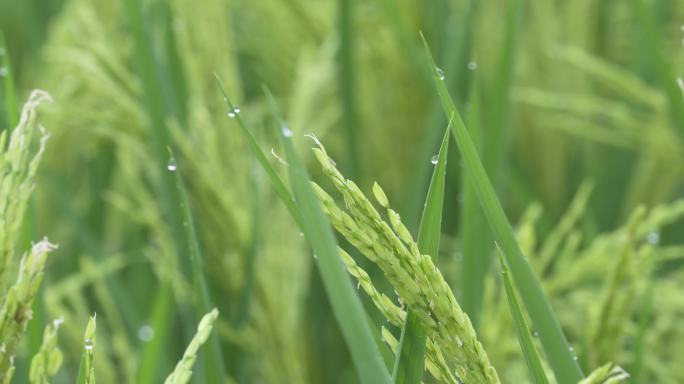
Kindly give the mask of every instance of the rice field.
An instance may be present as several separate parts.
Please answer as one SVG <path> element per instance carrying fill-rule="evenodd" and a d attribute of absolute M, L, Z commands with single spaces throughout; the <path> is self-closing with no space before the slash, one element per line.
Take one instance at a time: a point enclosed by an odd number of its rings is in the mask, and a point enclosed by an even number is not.
<path fill-rule="evenodd" d="M 559 384 L 684 383 L 684 118 L 684 3 L 670 0 L 601 1 L 387 0 L 9 0 L 0 2 L 0 383 L 166 383 Z"/>

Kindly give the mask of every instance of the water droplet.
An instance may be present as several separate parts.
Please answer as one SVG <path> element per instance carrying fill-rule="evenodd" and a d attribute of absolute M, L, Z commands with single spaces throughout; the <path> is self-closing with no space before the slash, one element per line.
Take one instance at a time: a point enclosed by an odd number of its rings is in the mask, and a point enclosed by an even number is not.
<path fill-rule="evenodd" d="M 177 169 L 177 165 L 174 159 L 170 159 L 167 165 L 167 169 L 172 172 L 176 171 Z"/>
<path fill-rule="evenodd" d="M 235 118 L 240 112 L 241 111 L 239 107 L 238 106 L 234 106 L 233 109 L 228 112 L 228 116 L 231 118 Z"/>
<path fill-rule="evenodd" d="M 287 125 L 283 125 L 281 129 L 282 131 L 283 136 L 287 138 L 291 138 L 293 136 L 293 132 L 291 131 Z"/>
<path fill-rule="evenodd" d="M 475 61 L 470 61 L 467 66 L 468 69 L 472 71 L 476 70 L 478 66 L 477 62 Z"/>
<path fill-rule="evenodd" d="M 578 356 L 576 355 L 574 355 L 573 358 L 573 360 L 577 361 L 578 360 Z"/>
<path fill-rule="evenodd" d="M 361 289 L 360 288 L 360 284 L 361 286 L 360 282 L 357 282 L 357 290 Z"/>
<path fill-rule="evenodd" d="M 299 232 L 299 236 L 302 237 L 304 237 L 304 233 L 303 232 Z"/>
<path fill-rule="evenodd" d="M 0 77 L 2 77 L 6 76 L 8 72 L 7 70 L 8 69 L 4 67 L 0 67 Z"/>
<path fill-rule="evenodd" d="M 63 317 L 59 317 L 61 318 L 54 319 L 52 323 L 53 324 L 53 328 L 57 329 L 58 328 L 59 328 L 64 321 Z"/>
<path fill-rule="evenodd" d="M 652 231 L 647 234 L 647 242 L 652 245 L 657 245 L 660 241 L 660 232 L 656 230 Z"/>
<path fill-rule="evenodd" d="M 439 157 L 438 155 L 434 155 L 431 159 L 431 163 L 434 165 L 436 165 L 438 163 Z"/>
<path fill-rule="evenodd" d="M 443 70 L 441 68 L 437 67 L 436 66 L 436 71 L 441 81 L 445 79 L 445 74 Z"/>
<path fill-rule="evenodd" d="M 152 340 L 154 336 L 154 329 L 150 326 L 146 324 L 146 325 L 141 326 L 138 330 L 137 334 L 139 339 L 144 342 L 148 342 Z"/>
<path fill-rule="evenodd" d="M 457 344 L 459 348 L 463 346 L 463 343 L 461 339 L 457 336 L 456 337 Z"/>
<path fill-rule="evenodd" d="M 535 337 L 539 337 L 539 332 L 535 330 L 533 332 L 532 330 L 532 335 Z"/>
<path fill-rule="evenodd" d="M 85 349 L 91 351 L 89 350 L 93 350 L 94 346 L 94 342 L 92 338 L 89 338 L 85 340 Z"/>

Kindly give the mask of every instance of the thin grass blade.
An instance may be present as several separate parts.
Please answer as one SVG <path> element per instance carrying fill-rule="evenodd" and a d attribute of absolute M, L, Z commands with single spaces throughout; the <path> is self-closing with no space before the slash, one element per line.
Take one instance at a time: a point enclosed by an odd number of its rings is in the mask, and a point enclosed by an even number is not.
<path fill-rule="evenodd" d="M 286 207 L 293 218 L 301 228 L 301 220 L 299 210 L 286 185 L 275 169 L 271 164 L 252 133 L 246 126 L 239 114 L 234 114 L 234 118 L 244 135 L 257 160 L 268 176 L 277 194 Z M 230 111 L 235 111 L 235 106 L 231 101 L 218 75 L 214 74 L 217 84 Z"/>
<path fill-rule="evenodd" d="M 461 174 L 462 192 L 460 236 L 461 252 L 463 257 L 458 279 L 461 294 L 460 301 L 461 306 L 468 315 L 477 331 L 480 317 L 480 306 L 483 296 L 484 278 L 488 270 L 492 240 L 491 232 L 482 212 L 477 195 L 467 174 Z M 481 139 L 482 125 L 482 115 L 480 85 L 477 77 L 474 77 L 467 119 L 467 127 L 475 145 L 481 154 L 483 144 Z"/>
<path fill-rule="evenodd" d="M 517 299 L 515 290 L 512 283 L 506 263 L 503 256 L 503 251 L 497 246 L 497 251 L 499 258 L 505 290 L 509 305 L 509 307 L 514 323 L 518 340 L 521 348 L 531 377 L 534 384 L 547 384 L 548 382 L 543 369 L 540 358 L 535 347 L 527 325 L 521 308 Z"/>
<path fill-rule="evenodd" d="M 185 231 L 186 240 L 189 246 L 189 255 L 192 268 L 193 293 L 195 298 L 195 307 L 197 319 L 201 317 L 212 310 L 212 304 L 207 283 L 202 268 L 202 254 L 186 189 L 184 184 L 178 167 L 178 163 L 171 148 L 168 148 L 169 154 L 169 164 L 173 164 L 173 168 L 175 176 L 175 181 L 181 200 L 181 208 L 183 215 L 183 224 Z M 204 379 L 208 382 L 212 382 L 221 383 L 225 381 L 225 372 L 224 361 L 217 332 L 210 332 L 208 343 L 208 347 L 202 353 L 204 366 Z"/>
<path fill-rule="evenodd" d="M 352 0 L 338 0 L 339 8 L 339 16 L 338 25 L 340 36 L 340 46 L 338 54 L 338 75 L 340 90 L 340 100 L 343 112 L 342 117 L 344 130 L 345 130 L 348 149 L 348 158 L 350 163 L 351 173 L 352 177 L 357 180 L 361 180 L 361 152 L 359 151 L 358 132 L 360 130 L 356 104 L 357 97 L 355 84 L 356 78 L 356 67 L 354 62 L 355 44 L 354 11 L 356 1 Z"/>
<path fill-rule="evenodd" d="M 362 383 L 372 384 L 390 383 L 391 379 L 370 328 L 365 311 L 340 258 L 335 238 L 330 224 L 325 216 L 313 191 L 308 174 L 303 164 L 295 152 L 291 139 L 292 133 L 282 120 L 278 119 L 286 157 L 289 167 L 291 182 L 297 206 L 301 215 L 301 228 L 317 259 L 317 265 L 334 313 L 351 354 L 352 359 Z"/>
<path fill-rule="evenodd" d="M 433 78 L 447 116 L 455 116 L 451 125 L 453 134 L 463 158 L 468 173 L 493 233 L 502 248 L 518 291 L 539 335 L 547 357 L 557 379 L 560 384 L 574 384 L 583 378 L 583 374 L 578 364 L 574 359 L 564 334 L 549 302 L 518 244 L 511 226 L 499 201 L 465 125 L 445 85 L 437 71 L 427 43 L 423 38 L 427 58 L 433 69 Z"/>
<path fill-rule="evenodd" d="M 447 126 L 437 157 L 437 163 L 434 170 L 421 220 L 418 238 L 418 246 L 421 253 L 431 255 L 435 261 L 437 260 L 441 233 L 442 216 L 448 147 L 450 128 Z M 393 373 L 394 382 L 404 384 L 416 384 L 421 382 L 424 370 L 426 331 L 415 314 L 408 308 L 407 320 L 404 324 L 397 353 L 397 358 Z"/>
<path fill-rule="evenodd" d="M 189 243 L 184 222 L 183 200 L 178 189 L 172 172 L 168 172 L 168 155 L 167 148 L 172 144 L 167 125 L 169 120 L 182 124 L 184 120 L 180 97 L 184 91 L 175 88 L 178 84 L 177 79 L 171 79 L 164 65 L 167 61 L 161 60 L 159 50 L 154 49 L 155 35 L 151 29 L 150 21 L 145 18 L 145 7 L 152 6 L 135 0 L 124 0 L 123 5 L 126 17 L 133 39 L 136 62 L 140 80 L 143 87 L 147 115 L 152 129 L 149 149 L 154 155 L 157 167 L 166 170 L 160 173 L 160 180 L 155 187 L 158 194 L 162 212 L 167 219 L 169 228 L 174 240 L 175 252 L 179 259 L 180 273 L 185 274 L 193 269 L 189 258 L 180 256 L 189 254 L 193 246 Z M 186 338 L 190 337 L 195 321 L 192 316 L 187 315 L 192 312 L 180 305 L 181 317 Z M 149 355 L 154 352 L 164 352 L 148 346 L 143 354 L 155 361 L 162 361 L 166 357 L 163 353 L 153 356 Z M 216 366 L 204 364 L 217 370 L 209 377 L 224 378 L 226 374 Z M 168 335 L 161 334 L 162 331 L 168 331 L 170 327 L 161 327 L 154 337 L 174 339 Z M 177 76 L 180 72 L 178 66 L 172 65 Z M 170 284 L 163 283 L 162 289 L 170 289 Z M 174 316 L 171 309 L 167 316 Z M 200 312 L 195 305 L 194 312 Z M 192 275 L 186 277 L 192 280 Z"/>
<path fill-rule="evenodd" d="M 495 188 L 499 186 L 502 174 L 506 171 L 507 166 L 503 159 L 509 145 L 510 137 L 508 126 L 508 119 L 510 107 L 510 95 L 518 50 L 517 48 L 524 1 L 520 0 L 515 0 L 507 3 L 509 8 L 506 19 L 506 31 L 502 49 L 502 55 L 497 67 L 493 85 L 486 94 L 487 104 L 477 106 L 485 112 L 481 117 L 483 123 L 488 125 L 487 135 L 480 140 L 475 140 L 489 178 Z M 464 253 L 464 258 L 477 258 L 476 263 L 470 263 L 474 260 L 468 260 L 468 269 L 464 268 L 463 274 L 468 276 L 464 281 L 468 284 L 467 290 L 463 290 L 464 308 L 473 321 L 476 328 L 479 321 L 485 278 L 491 269 L 493 253 L 491 247 L 491 233 L 485 228 L 487 224 L 479 217 L 473 217 L 476 227 L 471 231 L 480 231 L 475 238 L 469 239 L 472 253 Z M 463 208 L 473 210 L 476 215 L 481 216 L 480 207 Z M 471 115 L 467 118 L 480 119 L 480 116 Z M 472 134 L 473 130 L 479 127 L 467 127 Z M 472 100 L 471 106 L 478 100 Z"/>

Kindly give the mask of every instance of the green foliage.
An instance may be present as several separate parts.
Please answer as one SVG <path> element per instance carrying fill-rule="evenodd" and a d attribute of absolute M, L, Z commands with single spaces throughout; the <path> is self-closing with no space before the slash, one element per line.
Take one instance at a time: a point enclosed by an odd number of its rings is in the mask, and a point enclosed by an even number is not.
<path fill-rule="evenodd" d="M 529 361 L 537 381 L 576 364 L 589 374 L 582 382 L 620 382 L 629 374 L 631 383 L 684 383 L 681 359 L 684 278 L 682 113 L 684 105 L 678 79 L 684 66 L 681 25 L 684 9 L 679 1 L 591 1 L 553 2 L 497 1 L 291 0 L 149 0 L 143 1 L 27 0 L 0 2 L 0 308 L 4 308 L 2 357 L 14 382 L 70 382 L 78 377 L 83 348 L 83 320 L 98 312 L 97 354 L 81 377 L 105 384 L 163 382 L 193 338 L 199 318 L 215 306 L 220 311 L 205 347 L 197 350 L 191 382 L 354 383 L 370 375 L 357 369 L 367 363 L 375 373 L 397 369 L 397 382 L 530 382 Z M 347 280 L 343 267 L 356 281 L 359 297 L 348 282 L 342 284 L 358 315 L 339 316 L 339 305 L 319 272 L 325 254 L 309 250 L 312 232 L 318 249 L 324 235 L 338 281 Z M 452 123 L 459 148 L 472 137 L 473 151 L 451 151 L 445 160 L 443 204 L 435 204 L 432 158 L 454 110 Z M 304 222 L 300 206 L 315 207 L 316 199 L 292 199 L 308 186 L 309 175 L 338 236 L 333 243 L 322 220 Z M 294 148 L 283 147 L 269 107 L 277 102 L 292 131 Z M 436 82 L 434 65 L 426 60 L 418 31 L 423 31 L 444 79 Z M 493 266 L 496 239 L 503 251 L 509 279 L 502 279 Z M 314 152 L 324 165 L 321 171 L 301 134 L 320 138 L 327 146 Z M 46 258 L 31 254 L 44 236 L 60 246 Z M 38 123 L 35 106 L 49 97 L 35 88 L 47 89 L 56 102 L 39 107 L 49 140 Z M 578 383 L 577 367 L 558 373 L 555 382 Z M 362 343 L 349 342 L 350 323 L 364 327 Z M 63 318 L 58 340 L 46 319 Z M 539 327 L 539 316 L 558 320 L 559 327 Z M 173 149 L 177 170 L 170 173 L 167 147 Z M 325 192 L 340 188 L 342 197 L 336 202 Z M 472 173 L 476 153 L 485 172 Z M 441 104 L 448 93 L 453 99 L 445 114 Z M 22 100 L 30 100 L 23 116 L 19 107 Z M 364 198 L 371 190 L 379 205 Z M 497 231 L 487 226 L 493 213 Z"/>

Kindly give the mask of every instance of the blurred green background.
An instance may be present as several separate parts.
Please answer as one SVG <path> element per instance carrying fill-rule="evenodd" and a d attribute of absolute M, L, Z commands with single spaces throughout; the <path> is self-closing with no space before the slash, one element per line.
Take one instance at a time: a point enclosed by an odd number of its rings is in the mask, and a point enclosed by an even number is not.
<path fill-rule="evenodd" d="M 575 229 L 582 249 L 601 235 L 621 227 L 638 204 L 652 207 L 684 197 L 684 97 L 675 80 L 684 73 L 684 3 L 676 0 L 470 0 L 121 0 L 1 0 L 0 26 L 6 45 L 1 61 L 14 79 L 20 103 L 34 87 L 47 90 L 56 102 L 42 109 L 41 122 L 51 134 L 29 213 L 33 240 L 46 235 L 61 248 L 49 260 L 44 287 L 25 348 L 26 355 L 40 344 L 41 324 L 63 315 L 65 322 L 60 338 L 67 359 L 57 382 L 66 382 L 76 375 L 84 325 L 90 313 L 98 312 L 97 372 L 100 383 L 135 382 L 145 377 L 159 381 L 175 364 L 193 330 L 189 263 L 181 235 L 183 223 L 173 206 L 175 187 L 167 169 L 167 144 L 175 149 L 196 221 L 212 300 L 222 313 L 217 326 L 228 374 L 239 383 L 349 383 L 357 379 L 306 245 L 275 195 L 227 111 L 212 74 L 218 74 L 266 151 L 280 152 L 261 88 L 264 83 L 274 92 L 304 157 L 311 158 L 306 133 L 314 133 L 322 140 L 342 171 L 367 191 L 378 180 L 410 229 L 415 232 L 435 154 L 446 123 L 423 62 L 418 30 L 425 34 L 448 85 L 464 112 L 474 97 L 481 97 L 482 158 L 513 223 L 518 222 L 531 205 L 544 208 L 534 226 L 537 239 L 552 234 L 583 181 L 595 186 Z M 684 383 L 683 274 L 681 268 L 683 223 L 675 221 L 656 233 L 663 255 L 657 265 L 653 318 L 641 319 L 636 311 L 624 314 L 619 348 L 600 357 L 628 366 L 634 361 L 634 339 L 640 321 L 650 321 L 644 365 L 639 382 Z M 463 258 L 461 169 L 458 152 L 450 152 L 440 265 L 464 307 L 481 325 L 480 337 L 505 383 L 528 380 L 509 320 L 502 315 L 496 274 L 484 262 L 481 274 L 489 273 L 477 292 L 462 293 L 459 272 Z M 564 289 L 547 288 L 572 344 L 576 344 L 586 370 L 600 362 L 584 351 L 588 320 L 599 316 L 589 297 L 602 293 L 601 265 L 613 260 L 609 254 L 572 272 L 539 271 L 548 288 L 562 280 Z M 481 223 L 467 235 L 487 254 L 492 246 L 487 226 Z M 7 91 L 3 87 L 0 129 L 8 129 Z M 638 303 L 651 278 L 643 272 L 632 300 Z M 384 322 L 370 305 L 366 306 L 379 326 Z"/>

